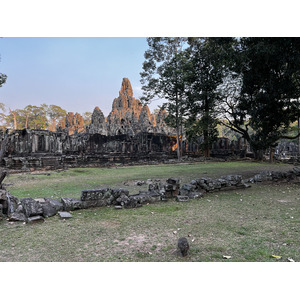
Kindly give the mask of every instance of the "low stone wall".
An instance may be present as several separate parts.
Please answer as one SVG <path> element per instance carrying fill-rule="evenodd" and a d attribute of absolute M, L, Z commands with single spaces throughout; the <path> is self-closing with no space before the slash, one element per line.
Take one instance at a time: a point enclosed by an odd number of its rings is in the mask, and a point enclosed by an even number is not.
<path fill-rule="evenodd" d="M 80 167 L 87 167 L 108 166 L 114 164 L 120 163 L 125 164 L 129 164 L 133 162 L 139 162 L 146 161 L 144 162 L 158 161 L 156 162 L 167 160 L 176 156 L 176 154 L 174 153 L 167 154 L 158 152 L 151 152 L 147 153 L 111 153 L 92 155 L 77 155 L 45 156 L 41 155 L 22 157 L 8 157 L 4 158 L 4 164 L 6 168 L 13 169 L 18 169 L 26 171 L 32 171 L 38 169 L 58 169 Z"/>
<path fill-rule="evenodd" d="M 117 209 L 130 208 L 136 208 L 141 206 L 146 203 L 151 203 L 173 199 L 180 202 L 187 201 L 191 199 L 203 197 L 205 193 L 242 189 L 250 187 L 249 183 L 257 183 L 275 181 L 299 181 L 300 177 L 300 168 L 296 167 L 290 171 L 284 172 L 264 171 L 247 180 L 243 180 L 241 175 L 231 175 L 223 176 L 218 179 L 213 179 L 205 177 L 194 179 L 189 184 L 180 185 L 180 180 L 176 178 L 169 178 L 165 183 L 160 180 L 149 181 L 148 190 L 139 192 L 138 194 L 131 195 L 127 189 L 117 189 L 105 188 L 82 191 L 80 199 L 63 197 L 60 201 L 48 198 L 40 198 L 36 199 L 30 198 L 24 198 L 19 201 L 18 199 L 5 190 L 0 190 L 0 219 L 6 216 L 9 221 L 20 221 L 30 223 L 39 222 L 44 220 L 44 218 L 53 216 L 62 211 L 71 211 L 79 209 L 85 209 L 94 207 L 113 206 Z"/>

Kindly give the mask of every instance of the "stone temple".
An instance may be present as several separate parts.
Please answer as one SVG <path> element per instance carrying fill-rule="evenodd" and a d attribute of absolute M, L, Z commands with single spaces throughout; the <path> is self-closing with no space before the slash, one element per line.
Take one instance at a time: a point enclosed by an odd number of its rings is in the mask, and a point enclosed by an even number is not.
<path fill-rule="evenodd" d="M 166 112 L 162 109 L 157 115 L 151 114 L 147 105 L 142 105 L 141 101 L 134 98 L 132 88 L 129 80 L 124 77 L 118 98 L 113 99 L 112 110 L 106 118 L 98 106 L 93 111 L 90 125 L 85 126 L 82 116 L 78 113 L 68 113 L 64 121 L 59 122 L 56 132 L 45 130 L 30 130 L 26 129 L 12 131 L 6 140 L 5 154 L 1 164 L 7 168 L 22 169 L 27 170 L 33 168 L 57 168 L 83 166 L 96 166 L 119 162 L 159 160 L 176 157 L 174 149 L 176 142 L 173 129 L 167 126 L 165 122 Z M 5 133 L 0 131 L 0 141 L 4 139 Z"/>
<path fill-rule="evenodd" d="M 165 119 L 167 115 L 166 111 L 161 110 L 156 114 L 151 114 L 147 105 L 142 105 L 141 101 L 134 98 L 132 88 L 128 79 L 124 77 L 118 97 L 113 100 L 112 109 L 107 118 L 97 106 L 93 111 L 90 125 L 85 126 L 83 118 L 80 114 L 69 112 L 64 120 L 59 123 L 55 131 L 25 129 L 12 131 L 8 136 L 0 130 L 1 153 L 4 153 L 0 165 L 7 168 L 27 170 L 43 168 L 55 169 L 60 168 L 88 166 L 92 167 L 120 163 L 129 163 L 136 162 L 140 163 L 152 161 L 162 161 L 176 158 L 176 138 L 174 129 L 167 126 Z M 222 157 L 234 154 L 239 155 L 244 148 L 244 143 L 241 139 L 236 142 L 221 137 L 213 146 L 212 155 Z M 199 156 L 199 143 L 189 143 L 183 139 L 182 155 Z"/>
<path fill-rule="evenodd" d="M 133 97 L 133 92 L 131 84 L 128 78 L 123 78 L 122 84 L 119 93 L 119 97 L 113 100 L 112 110 L 106 119 L 99 106 L 95 108 L 92 115 L 91 124 L 85 128 L 82 116 L 80 114 L 68 113 L 64 122 L 60 122 L 58 125 L 57 131 L 64 131 L 71 135 L 76 133 L 85 132 L 92 134 L 99 134 L 107 136 L 113 136 L 125 134 L 133 137 L 137 134 L 143 132 L 154 133 L 158 133 L 170 135 L 175 135 L 174 129 L 167 126 L 164 120 L 167 114 L 165 110 L 160 110 L 157 116 L 151 114 L 148 105 L 142 105 L 141 101 Z"/>

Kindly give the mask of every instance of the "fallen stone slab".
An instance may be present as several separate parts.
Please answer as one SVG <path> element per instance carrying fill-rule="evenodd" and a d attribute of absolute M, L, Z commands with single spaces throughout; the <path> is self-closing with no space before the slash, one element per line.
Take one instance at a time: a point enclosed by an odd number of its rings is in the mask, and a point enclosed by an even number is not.
<path fill-rule="evenodd" d="M 27 222 L 28 224 L 41 223 L 45 221 L 45 219 L 41 216 L 35 216 L 27 218 Z"/>
<path fill-rule="evenodd" d="M 65 219 L 72 218 L 73 217 L 71 213 L 64 211 L 59 211 L 58 214 L 59 215 L 61 219 Z"/>

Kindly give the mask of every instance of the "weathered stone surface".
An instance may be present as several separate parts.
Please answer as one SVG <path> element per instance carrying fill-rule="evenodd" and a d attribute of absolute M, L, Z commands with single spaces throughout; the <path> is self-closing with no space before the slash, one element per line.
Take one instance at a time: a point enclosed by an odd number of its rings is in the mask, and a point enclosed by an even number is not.
<path fill-rule="evenodd" d="M 168 180 L 167 178 L 167 183 L 171 185 L 178 185 L 180 183 L 180 179 L 176 178 L 169 178 Z"/>
<path fill-rule="evenodd" d="M 43 214 L 43 210 L 41 204 L 33 199 L 34 198 L 24 198 L 20 200 L 23 207 L 25 216 L 28 218 L 34 216 L 41 215 Z"/>
<path fill-rule="evenodd" d="M 56 210 L 58 213 L 58 211 L 62 211 L 63 210 L 63 206 L 62 202 L 59 201 L 55 199 L 49 198 L 45 198 L 45 201 L 50 203 Z"/>
<path fill-rule="evenodd" d="M 92 134 L 97 134 L 106 135 L 108 134 L 106 121 L 104 116 L 102 112 L 99 107 L 95 107 L 95 108 L 92 115 L 90 127 L 89 125 L 89 133 Z"/>
<path fill-rule="evenodd" d="M 185 202 L 189 201 L 190 198 L 188 196 L 184 196 L 178 195 L 176 197 L 176 201 L 181 202 Z"/>
<path fill-rule="evenodd" d="M 167 180 L 167 184 L 164 185 L 164 191 L 165 189 L 164 196 L 166 198 L 171 198 L 177 196 L 179 194 L 180 180 L 176 178 L 170 178 L 168 179 Z"/>
<path fill-rule="evenodd" d="M 64 123 L 65 128 L 63 128 L 63 129 L 67 131 L 68 135 L 71 135 L 76 134 L 82 132 L 86 131 L 85 130 L 83 117 L 78 113 L 74 114 L 73 112 L 69 112 L 66 117 L 65 124 Z M 63 124 L 59 124 L 62 126 L 63 127 Z"/>
<path fill-rule="evenodd" d="M 65 211 L 72 211 L 77 209 L 81 209 L 82 207 L 82 202 L 81 200 L 67 197 L 62 197 L 61 200 Z"/>
<path fill-rule="evenodd" d="M 46 202 L 42 204 L 43 213 L 43 217 L 51 217 L 55 215 L 56 215 L 57 211 L 57 210 L 50 202 Z"/>
<path fill-rule="evenodd" d="M 9 221 L 19 221 L 24 222 L 26 221 L 26 217 L 24 213 L 21 213 L 16 212 L 12 213 L 9 217 Z"/>
<path fill-rule="evenodd" d="M 293 173 L 294 172 L 296 176 L 300 176 L 300 168 L 298 167 L 294 167 L 293 169 Z"/>
<path fill-rule="evenodd" d="M 5 190 L 4 189 L 0 189 L 0 203 L 2 206 L 2 210 L 3 214 L 8 215 L 14 212 L 16 209 L 19 203 L 18 198 L 15 197 Z"/>
<path fill-rule="evenodd" d="M 41 216 L 34 216 L 27 218 L 27 222 L 28 224 L 41 223 L 45 221 L 45 219 Z"/>
<path fill-rule="evenodd" d="M 130 201 L 129 197 L 124 194 L 121 194 L 120 197 L 117 198 L 115 202 L 116 205 L 118 206 L 122 206 L 124 207 L 128 205 L 129 206 Z"/>
<path fill-rule="evenodd" d="M 73 217 L 71 213 L 64 211 L 59 211 L 58 214 L 59 215 L 61 219 L 65 219 L 72 218 Z"/>

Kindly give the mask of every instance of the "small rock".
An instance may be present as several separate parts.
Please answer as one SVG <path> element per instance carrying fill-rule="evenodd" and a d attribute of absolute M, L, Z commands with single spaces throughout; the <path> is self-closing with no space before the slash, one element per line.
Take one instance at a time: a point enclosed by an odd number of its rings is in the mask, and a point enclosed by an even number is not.
<path fill-rule="evenodd" d="M 58 213 L 60 217 L 60 218 L 65 219 L 72 218 L 72 216 L 69 212 L 62 211 L 58 212 Z"/>
<path fill-rule="evenodd" d="M 114 206 L 115 209 L 123 209 L 123 206 L 122 206 L 116 205 L 118 206 Z"/>

